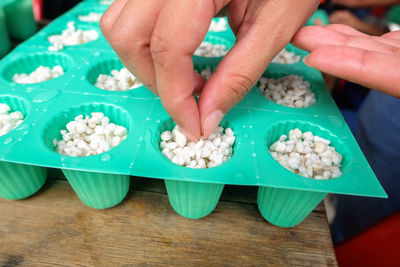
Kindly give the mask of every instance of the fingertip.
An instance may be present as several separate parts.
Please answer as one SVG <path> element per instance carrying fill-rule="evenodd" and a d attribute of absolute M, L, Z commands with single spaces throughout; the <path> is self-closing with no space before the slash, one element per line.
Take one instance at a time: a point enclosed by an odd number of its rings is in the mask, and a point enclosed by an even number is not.
<path fill-rule="evenodd" d="M 202 128 L 204 138 L 210 136 L 219 125 L 223 118 L 225 114 L 222 111 L 218 110 L 214 110 L 214 111 L 207 115 L 206 120 L 205 118 L 204 124 Z"/>

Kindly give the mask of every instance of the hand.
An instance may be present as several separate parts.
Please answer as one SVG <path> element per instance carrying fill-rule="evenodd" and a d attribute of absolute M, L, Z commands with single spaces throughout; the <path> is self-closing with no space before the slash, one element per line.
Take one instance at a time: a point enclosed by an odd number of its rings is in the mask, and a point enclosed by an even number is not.
<path fill-rule="evenodd" d="M 194 141 L 202 135 L 207 136 L 217 127 L 225 114 L 246 95 L 260 77 L 270 61 L 289 41 L 293 35 L 317 7 L 318 0 L 297 1 L 286 0 L 158 0 L 136 1 L 132 0 L 116 0 L 101 18 L 101 30 L 126 67 L 140 79 L 150 90 L 159 95 L 166 110 L 189 138 Z M 192 55 L 204 38 L 213 16 L 229 3 L 229 23 L 237 38 L 236 43 L 221 62 L 213 75 L 206 83 L 193 69 Z M 192 96 L 194 92 L 201 92 L 198 105 Z"/>
<path fill-rule="evenodd" d="M 400 75 L 399 71 L 400 67 L 400 31 L 387 33 L 379 37 L 371 36 L 357 31 L 350 27 L 343 25 L 331 24 L 325 27 L 313 26 L 305 27 L 299 30 L 293 38 L 292 41 L 294 45 L 300 48 L 312 52 L 304 59 L 304 63 L 325 73 L 360 84 L 371 89 L 375 89 L 396 97 L 400 97 Z"/>

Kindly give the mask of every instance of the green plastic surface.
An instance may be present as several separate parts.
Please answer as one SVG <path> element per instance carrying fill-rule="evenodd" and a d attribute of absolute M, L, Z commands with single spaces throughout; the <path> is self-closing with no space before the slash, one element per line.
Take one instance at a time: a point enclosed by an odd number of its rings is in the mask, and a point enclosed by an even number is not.
<path fill-rule="evenodd" d="M 7 28 L 6 19 L 4 11 L 1 5 L 0 8 L 0 58 L 6 54 L 10 50 L 11 46 L 9 35 Z"/>
<path fill-rule="evenodd" d="M 313 25 L 324 26 L 329 24 L 329 17 L 326 11 L 321 9 L 317 9 L 316 11 L 308 21 L 307 20 L 306 26 Z"/>
<path fill-rule="evenodd" d="M 62 169 L 82 201 L 91 207 L 104 208 L 116 205 L 125 195 L 127 175 L 165 179 L 171 204 L 178 213 L 189 218 L 198 218 L 206 215 L 214 209 L 224 184 L 259 186 L 264 193 L 259 195 L 259 208 L 265 218 L 276 225 L 289 226 L 299 223 L 312 209 L 316 204 L 305 206 L 299 199 L 307 199 L 311 195 L 321 196 L 331 193 L 378 197 L 387 197 L 368 164 L 325 85 L 321 74 L 300 62 L 286 65 L 271 63 L 263 76 L 276 78 L 291 74 L 301 75 L 311 83 L 311 90 L 316 94 L 317 102 L 311 107 L 298 109 L 282 106 L 267 99 L 254 87 L 244 99 L 225 116 L 222 125 L 232 127 L 237 137 L 231 160 L 217 167 L 206 169 L 192 169 L 175 165 L 161 155 L 159 145 L 161 131 L 174 128 L 174 124 L 164 109 L 159 99 L 143 86 L 128 91 L 112 92 L 98 89 L 93 85 L 99 73 L 108 74 L 115 68 L 121 68 L 122 64 L 102 35 L 96 40 L 79 46 L 69 46 L 58 52 L 49 52 L 47 36 L 61 32 L 70 20 L 75 21 L 78 28 L 96 30 L 101 34 L 98 23 L 85 23 L 78 20 L 77 15 L 87 12 L 89 8 L 106 10 L 86 0 L 55 21 L 18 47 L 0 62 L 0 102 L 15 102 L 17 110 L 21 110 L 26 116 L 24 122 L 11 132 L 0 137 L 0 160 Z M 330 140 L 343 157 L 342 177 L 323 181 L 302 177 L 289 171 L 277 163 L 268 152 L 268 146 L 295 126 Z M 129 131 L 128 137 L 118 146 L 103 154 L 87 157 L 69 157 L 54 152 L 53 138 L 61 138 L 59 131 L 65 128 L 65 124 L 79 114 L 87 115 L 94 111 L 102 111 L 115 123 L 125 126 Z M 33 70 L 41 64 L 52 66 L 60 63 L 66 70 L 65 74 L 55 79 L 35 84 L 17 84 L 11 81 L 12 74 Z M 229 49 L 234 43 L 233 32 L 229 29 L 225 32 L 208 33 L 205 40 L 225 44 Z M 213 71 L 222 58 L 204 58 L 194 56 L 194 68 L 200 70 L 210 66 Z M 286 208 L 304 214 L 293 219 L 276 219 L 273 213 Z M 288 194 L 299 195 L 297 201 L 287 201 L 274 205 L 274 196 L 279 195 L 281 200 Z M 290 45 L 286 48 L 303 57 L 308 53 Z"/>
<path fill-rule="evenodd" d="M 386 17 L 387 21 L 393 23 L 400 24 L 400 5 L 395 5 L 387 12 Z"/>
<path fill-rule="evenodd" d="M 8 29 L 9 34 L 14 38 L 20 40 L 24 40 L 28 38 L 34 34 L 37 30 L 37 26 L 34 18 L 32 4 L 32 0 L 15 0 L 3 6 L 5 11 Z"/>

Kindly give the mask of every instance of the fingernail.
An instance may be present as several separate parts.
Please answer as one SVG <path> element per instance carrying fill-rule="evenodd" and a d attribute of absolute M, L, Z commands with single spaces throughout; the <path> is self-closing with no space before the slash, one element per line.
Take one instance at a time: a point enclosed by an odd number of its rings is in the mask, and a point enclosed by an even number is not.
<path fill-rule="evenodd" d="M 303 63 L 308 66 L 311 67 L 307 61 L 308 59 L 308 55 L 306 55 L 303 59 Z"/>
<path fill-rule="evenodd" d="M 188 131 L 184 130 L 186 129 L 180 128 L 181 131 L 186 137 L 187 138 L 194 142 L 197 142 L 198 141 L 198 137 L 197 137 L 193 134 Z"/>
<path fill-rule="evenodd" d="M 216 110 L 211 113 L 208 116 L 205 121 L 203 129 L 203 134 L 206 138 L 207 137 L 214 131 L 221 121 L 225 114 L 219 110 Z"/>

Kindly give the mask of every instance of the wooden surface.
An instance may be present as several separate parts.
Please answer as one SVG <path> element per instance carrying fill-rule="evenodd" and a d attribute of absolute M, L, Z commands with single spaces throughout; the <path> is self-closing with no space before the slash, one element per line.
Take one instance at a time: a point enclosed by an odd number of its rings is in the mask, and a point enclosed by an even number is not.
<path fill-rule="evenodd" d="M 179 216 L 170 207 L 163 182 L 159 180 L 133 178 L 130 191 L 124 202 L 114 208 L 106 210 L 95 210 L 87 207 L 82 204 L 66 181 L 62 180 L 50 179 L 41 191 L 31 198 L 20 201 L 11 201 L 0 199 L 0 267 L 29 266 L 155 266 L 163 265 L 186 266 L 192 265 L 205 266 L 258 266 L 263 265 L 302 266 L 337 266 L 324 208 L 321 204 L 303 223 L 296 227 L 288 229 L 275 227 L 264 220 L 259 213 L 255 204 L 256 198 L 256 189 L 252 187 L 235 187 L 227 186 L 215 211 L 207 217 L 199 220 L 190 220 Z"/>

